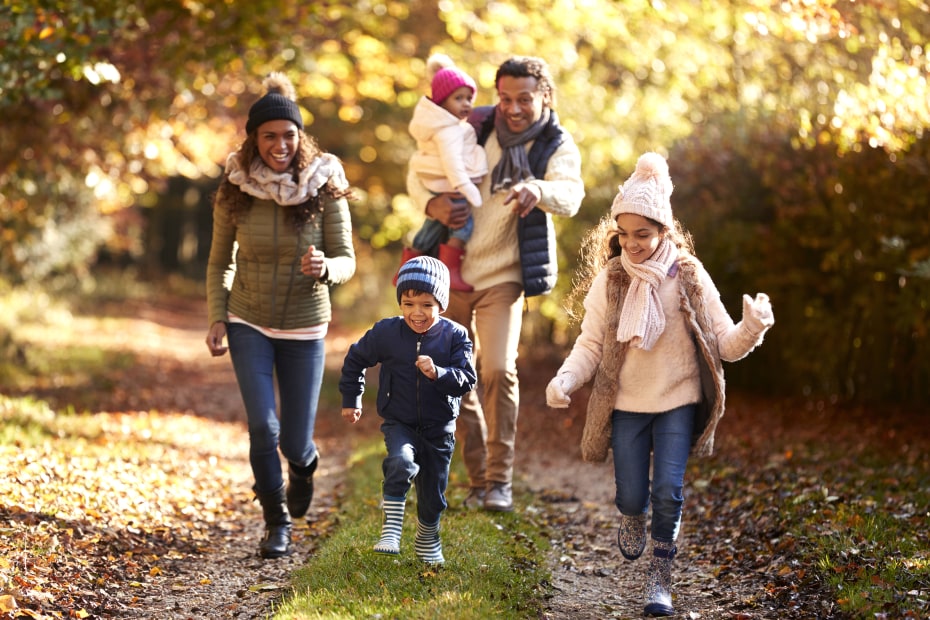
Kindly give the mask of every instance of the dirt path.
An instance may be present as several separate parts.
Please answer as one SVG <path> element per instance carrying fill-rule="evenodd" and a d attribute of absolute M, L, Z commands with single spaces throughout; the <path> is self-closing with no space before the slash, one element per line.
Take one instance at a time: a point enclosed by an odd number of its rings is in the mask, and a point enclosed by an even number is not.
<path fill-rule="evenodd" d="M 289 574 L 311 555 L 330 522 L 329 516 L 337 506 L 349 445 L 337 411 L 320 411 L 316 435 L 323 457 L 317 476 L 317 491 L 308 521 L 295 529 L 295 554 L 276 561 L 262 561 L 255 553 L 262 530 L 260 508 L 251 500 L 244 415 L 228 357 L 210 358 L 204 343 L 203 303 L 170 301 L 128 304 L 106 309 L 105 316 L 121 316 L 120 329 L 89 332 L 86 337 L 98 345 L 127 349 L 138 354 L 139 364 L 116 375 L 103 403 L 97 391 L 93 405 L 108 411 L 159 410 L 181 412 L 242 426 L 236 449 L 243 453 L 232 490 L 243 509 L 212 525 L 211 543 L 201 554 L 179 559 L 164 567 L 165 574 L 126 609 L 125 617 L 177 619 L 198 618 L 264 618 L 287 586 Z M 552 593 L 542 617 L 550 619 L 635 618 L 642 617 L 642 586 L 647 559 L 627 563 L 617 551 L 612 465 L 582 463 L 578 447 L 584 407 L 576 403 L 567 413 L 546 408 L 543 389 L 559 360 L 551 354 L 539 359 L 521 361 L 521 418 L 517 465 L 518 485 L 534 492 L 534 510 L 541 510 L 550 525 L 552 552 L 548 560 L 552 573 Z M 700 494 L 690 489 L 674 577 L 675 602 L 681 617 L 730 619 L 812 617 L 785 614 L 762 595 L 773 579 L 762 566 L 756 574 L 730 579 L 720 576 L 708 539 L 720 538 L 711 529 L 721 525 L 698 517 L 704 510 Z M 335 374 L 350 340 L 333 331 L 328 344 L 328 368 Z M 52 402 L 73 402 L 78 396 L 58 388 L 34 395 Z M 732 415 L 737 421 L 752 416 L 736 407 Z"/>

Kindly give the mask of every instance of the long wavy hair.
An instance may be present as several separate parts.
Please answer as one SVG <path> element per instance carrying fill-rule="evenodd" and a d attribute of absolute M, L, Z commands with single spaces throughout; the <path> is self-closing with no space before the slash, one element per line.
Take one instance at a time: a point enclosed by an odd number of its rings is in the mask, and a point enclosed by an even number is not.
<path fill-rule="evenodd" d="M 572 322 L 578 322 L 583 318 L 584 312 L 583 305 L 584 299 L 598 273 L 603 270 L 609 261 L 621 255 L 622 249 L 619 240 L 619 231 L 616 220 L 606 214 L 598 223 L 583 236 L 580 247 L 578 266 L 573 277 L 571 290 L 564 302 L 565 309 Z M 693 238 L 677 219 L 673 219 L 673 227 L 668 227 L 650 218 L 645 218 L 652 224 L 658 227 L 681 252 L 694 255 Z"/>
<path fill-rule="evenodd" d="M 324 195 L 334 198 L 345 197 L 349 199 L 355 198 L 351 188 L 338 189 L 328 182 L 317 195 L 298 205 L 286 206 L 288 222 L 298 229 L 310 222 L 323 210 L 322 199 Z M 228 207 L 234 222 L 252 207 L 253 197 L 243 192 L 224 175 L 214 202 L 215 208 Z M 308 167 L 313 160 L 323 154 L 315 139 L 300 128 L 297 152 L 291 163 L 290 169 L 295 183 L 299 177 L 299 172 Z M 258 126 L 247 135 L 235 154 L 242 170 L 249 171 L 256 157 L 260 157 L 257 141 Z M 282 73 L 274 72 L 264 79 L 263 86 L 266 93 L 277 93 L 296 102 L 296 90 L 288 78 Z"/>

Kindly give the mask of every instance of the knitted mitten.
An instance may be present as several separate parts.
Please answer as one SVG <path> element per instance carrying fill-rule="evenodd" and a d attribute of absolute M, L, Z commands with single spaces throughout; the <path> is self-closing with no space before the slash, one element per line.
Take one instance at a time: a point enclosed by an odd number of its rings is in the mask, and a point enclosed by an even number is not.
<path fill-rule="evenodd" d="M 623 556 L 628 560 L 634 560 L 640 557 L 644 550 L 646 543 L 646 514 L 642 513 L 637 515 L 629 516 L 621 514 L 618 532 L 618 546 Z"/>
<path fill-rule="evenodd" d="M 374 545 L 374 551 L 378 553 L 395 555 L 399 553 L 406 499 L 384 496 L 383 501 L 383 521 L 380 540 Z"/>
<path fill-rule="evenodd" d="M 441 542 L 439 534 L 440 527 L 439 520 L 433 525 L 427 525 L 418 519 L 416 536 L 415 541 L 415 550 L 417 558 L 422 561 L 431 564 L 443 564 L 444 560 Z"/>
<path fill-rule="evenodd" d="M 671 597 L 671 569 L 673 560 L 678 550 L 672 542 L 662 542 L 653 540 L 653 555 L 650 559 L 645 586 L 645 600 L 644 615 L 648 617 L 657 617 L 670 616 L 674 614 Z"/>

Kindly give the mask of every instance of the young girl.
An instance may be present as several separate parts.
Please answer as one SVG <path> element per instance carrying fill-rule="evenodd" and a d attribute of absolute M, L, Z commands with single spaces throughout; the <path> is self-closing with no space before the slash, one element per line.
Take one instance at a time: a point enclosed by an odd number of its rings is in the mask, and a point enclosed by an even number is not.
<path fill-rule="evenodd" d="M 666 161 L 654 152 L 640 156 L 634 174 L 622 185 L 609 214 L 584 242 L 588 278 L 575 287 L 575 294 L 587 289 L 580 334 L 569 355 L 545 391 L 549 407 L 568 407 L 571 393 L 594 377 L 582 440 L 582 457 L 587 461 L 605 461 L 609 447 L 613 450 L 616 486 L 616 505 L 620 512 L 618 546 L 626 559 L 636 560 L 646 546 L 646 515 L 651 499 L 653 548 L 645 583 L 645 616 L 672 616 L 671 571 L 681 519 L 684 474 L 690 450 L 706 455 L 712 451 L 715 429 L 724 412 L 724 376 L 721 362 L 741 359 L 762 342 L 764 333 L 775 323 L 767 295 L 743 296 L 743 320 L 735 326 L 723 305 L 713 281 L 693 253 L 690 238 L 673 216 L 669 197 L 673 190 Z M 652 456 L 653 478 L 650 492 L 650 452 Z"/>
<path fill-rule="evenodd" d="M 467 121 L 475 99 L 476 85 L 471 77 L 456 67 L 449 57 L 441 54 L 434 54 L 427 60 L 427 71 L 431 78 L 431 97 L 422 97 L 415 108 L 408 130 L 417 142 L 417 149 L 409 162 L 410 170 L 418 176 L 429 191 L 436 193 L 460 192 L 473 207 L 480 207 L 482 203 L 480 192 L 476 184 L 489 172 L 485 150 L 478 145 L 475 130 Z M 457 229 L 448 229 L 439 221 L 428 218 L 415 236 L 412 249 L 404 249 L 402 263 L 414 256 L 429 252 L 438 245 L 438 257 L 450 270 L 450 289 L 469 292 L 474 289 L 462 279 L 460 268 L 464 255 L 464 248 L 473 230 L 473 218 L 469 217 L 464 226 Z"/>

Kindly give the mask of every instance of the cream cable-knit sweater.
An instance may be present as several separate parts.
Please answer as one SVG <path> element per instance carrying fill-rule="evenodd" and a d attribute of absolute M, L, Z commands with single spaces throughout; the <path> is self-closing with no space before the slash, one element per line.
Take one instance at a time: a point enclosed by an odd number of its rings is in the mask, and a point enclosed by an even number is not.
<path fill-rule="evenodd" d="M 503 283 L 513 282 L 523 285 L 518 245 L 517 215 L 511 212 L 512 204 L 503 204 L 509 191 L 500 191 L 492 195 L 490 191 L 491 182 L 489 173 L 479 186 L 484 201 L 481 208 L 472 210 L 475 231 L 466 246 L 466 256 L 462 268 L 462 277 L 478 291 Z M 579 151 L 569 135 L 549 160 L 545 179 L 530 181 L 541 190 L 540 208 L 553 215 L 569 217 L 576 215 L 584 194 L 584 186 L 580 173 L 581 161 Z M 412 171 L 408 171 L 407 186 L 413 203 L 424 207 L 433 196 L 423 185 Z M 502 153 L 495 131 L 491 133 L 485 145 L 490 171 L 501 158 Z M 554 248 L 555 239 L 549 239 Z M 528 142 L 527 151 L 533 145 Z"/>

